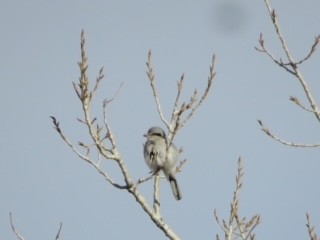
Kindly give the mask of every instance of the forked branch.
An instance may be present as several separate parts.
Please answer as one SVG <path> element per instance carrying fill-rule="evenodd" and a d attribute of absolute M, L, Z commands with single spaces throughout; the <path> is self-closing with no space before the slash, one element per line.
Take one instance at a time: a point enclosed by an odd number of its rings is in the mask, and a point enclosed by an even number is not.
<path fill-rule="evenodd" d="M 201 106 L 203 102 L 207 97 L 210 91 L 215 74 L 216 74 L 214 69 L 215 65 L 215 55 L 213 55 L 209 71 L 209 77 L 208 75 L 207 85 L 203 93 L 199 98 L 198 90 L 195 90 L 189 101 L 185 101 L 180 104 L 180 98 L 182 93 L 185 76 L 186 75 L 182 74 L 180 79 L 177 83 L 177 94 L 175 99 L 174 106 L 171 113 L 171 117 L 170 121 L 165 117 L 163 112 L 161 106 L 159 95 L 155 82 L 155 78 L 154 71 L 152 64 L 152 56 L 151 51 L 149 51 L 147 61 L 146 63 L 147 67 L 147 74 L 151 87 L 155 100 L 158 112 L 161 119 L 167 128 L 169 132 L 168 137 L 168 144 L 169 146 L 177 133 L 187 122 L 193 116 L 197 109 Z"/>
<path fill-rule="evenodd" d="M 214 210 L 214 214 L 216 221 L 220 227 L 224 231 L 225 240 L 229 240 L 238 238 L 244 240 L 248 239 L 252 240 L 256 239 L 253 232 L 255 228 L 259 225 L 260 221 L 260 215 L 255 215 L 247 221 L 245 217 L 241 218 L 238 211 L 239 209 L 239 194 L 243 184 L 243 177 L 244 173 L 243 172 L 242 161 L 241 156 L 238 161 L 238 169 L 236 177 L 236 189 L 234 192 L 233 199 L 230 205 L 231 206 L 230 211 L 229 220 L 220 219 L 216 209 Z M 220 239 L 219 235 L 216 235 L 216 239 L 219 240 Z"/>
<path fill-rule="evenodd" d="M 84 32 L 82 30 L 81 37 L 81 60 L 78 64 L 80 71 L 80 75 L 78 83 L 73 83 L 74 89 L 82 107 L 83 113 L 83 119 L 79 118 L 78 121 L 87 128 L 91 141 L 88 143 L 84 141 L 78 141 L 79 146 L 75 146 L 69 139 L 61 128 L 57 119 L 51 115 L 54 127 L 62 139 L 72 150 L 78 157 L 93 166 L 96 171 L 103 176 L 106 181 L 117 189 L 125 190 L 133 196 L 136 201 L 160 230 L 170 239 L 179 239 L 175 232 L 167 225 L 160 211 L 159 188 L 159 181 L 161 177 L 156 175 L 154 185 L 154 198 L 153 205 L 148 203 L 145 198 L 138 190 L 139 185 L 149 180 L 155 176 L 152 175 L 141 178 L 137 181 L 133 181 L 129 174 L 129 170 L 125 162 L 119 153 L 114 134 L 108 121 L 108 111 L 110 103 L 115 99 L 119 91 L 112 98 L 104 100 L 102 108 L 103 114 L 103 120 L 101 125 L 98 118 L 91 116 L 91 107 L 93 99 L 99 88 L 104 77 L 103 68 L 100 69 L 96 82 L 92 89 L 90 85 L 90 80 L 87 73 L 88 67 L 88 58 L 86 53 Z M 178 103 L 182 91 L 183 75 L 178 85 L 178 92 L 175 103 L 171 121 L 167 121 L 163 114 L 155 84 L 155 78 L 151 62 L 151 52 L 149 52 L 147 62 L 148 76 L 155 99 L 158 112 L 162 120 L 169 130 L 171 138 L 170 142 L 180 128 L 181 129 L 184 125 L 192 116 L 208 95 L 214 76 L 214 62 L 215 58 L 213 57 L 206 89 L 199 100 L 197 90 L 193 95 L 188 102 L 180 105 Z M 100 163 L 105 160 L 115 162 L 118 166 L 123 176 L 123 182 L 120 183 L 113 180 L 110 173 L 106 170 L 102 168 Z M 180 172 L 186 160 L 183 160 L 175 171 Z"/>
<path fill-rule="evenodd" d="M 255 48 L 260 52 L 265 53 L 268 57 L 280 67 L 284 69 L 291 74 L 298 80 L 301 85 L 306 96 L 307 100 L 309 106 L 305 106 L 298 98 L 290 96 L 290 100 L 303 110 L 310 113 L 314 114 L 317 120 L 320 121 L 320 113 L 319 108 L 317 104 L 310 88 L 307 82 L 304 78 L 299 68 L 300 65 L 310 59 L 315 52 L 320 42 L 320 35 L 316 36 L 313 43 L 310 48 L 309 52 L 300 60 L 296 61 L 293 57 L 291 51 L 290 51 L 283 33 L 282 33 L 278 19 L 278 16 L 275 10 L 271 8 L 270 4 L 268 0 L 264 0 L 267 9 L 273 24 L 276 33 L 278 37 L 281 44 L 282 49 L 286 56 L 286 60 L 284 61 L 280 58 L 275 57 L 269 49 L 265 45 L 265 41 L 261 32 L 258 42 L 260 46 Z M 286 141 L 274 135 L 266 128 L 261 128 L 264 132 L 275 140 L 283 144 L 288 146 L 301 147 L 318 147 L 318 144 L 298 144 Z"/>

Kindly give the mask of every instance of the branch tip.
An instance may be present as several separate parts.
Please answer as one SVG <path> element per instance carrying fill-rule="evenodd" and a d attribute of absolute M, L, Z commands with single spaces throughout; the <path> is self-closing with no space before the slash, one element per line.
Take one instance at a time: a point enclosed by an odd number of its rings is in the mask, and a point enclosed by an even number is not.
<path fill-rule="evenodd" d="M 63 225 L 61 221 L 59 227 L 55 240 L 58 240 L 60 238 L 60 234 L 62 229 L 62 225 Z"/>

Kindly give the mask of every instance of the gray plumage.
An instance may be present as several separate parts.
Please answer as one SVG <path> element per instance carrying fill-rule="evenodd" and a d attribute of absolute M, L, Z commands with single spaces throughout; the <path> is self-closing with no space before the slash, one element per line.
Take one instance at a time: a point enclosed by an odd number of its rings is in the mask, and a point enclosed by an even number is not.
<path fill-rule="evenodd" d="M 151 170 L 155 173 L 162 170 L 167 179 L 170 183 L 171 188 L 175 198 L 178 200 L 180 200 L 182 196 L 175 176 L 175 170 L 178 159 L 179 152 L 172 142 L 167 152 L 167 140 L 166 135 L 163 129 L 159 127 L 151 127 L 148 131 L 148 133 L 144 135 L 147 139 L 144 145 L 144 157 L 147 164 Z"/>

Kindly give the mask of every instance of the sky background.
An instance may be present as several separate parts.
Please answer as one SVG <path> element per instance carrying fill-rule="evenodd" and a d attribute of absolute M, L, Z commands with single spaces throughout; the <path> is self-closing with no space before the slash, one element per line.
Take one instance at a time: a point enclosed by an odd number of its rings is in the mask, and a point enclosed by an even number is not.
<path fill-rule="evenodd" d="M 75 143 L 88 141 L 88 132 L 76 119 L 82 116 L 81 106 L 71 84 L 79 80 L 79 72 L 77 63 L 80 59 L 80 33 L 83 28 L 86 34 L 90 79 L 94 82 L 100 68 L 104 65 L 105 77 L 94 103 L 91 114 L 101 120 L 103 98 L 112 97 L 123 81 L 123 88 L 109 110 L 109 120 L 121 153 L 134 179 L 146 176 L 148 172 L 142 153 L 143 134 L 153 125 L 163 126 L 157 113 L 145 66 L 148 50 L 152 50 L 155 75 L 164 113 L 169 116 L 176 92 L 176 82 L 185 72 L 185 86 L 182 98 L 187 101 L 195 88 L 202 92 L 206 85 L 212 54 L 216 54 L 216 75 L 210 95 L 195 115 L 175 139 L 175 145 L 184 147 L 183 158 L 189 159 L 182 172 L 177 177 L 184 198 L 178 202 L 174 199 L 167 183 L 161 185 L 161 205 L 163 217 L 181 239 L 215 239 L 215 234 L 223 234 L 212 214 L 215 208 L 223 219 L 228 217 L 230 204 L 233 195 L 238 156 L 242 155 L 244 166 L 244 184 L 240 196 L 240 214 L 248 218 L 257 213 L 261 215 L 262 222 L 256 230 L 257 239 L 308 239 L 305 214 L 310 211 L 316 231 L 320 232 L 319 149 L 300 149 L 287 147 L 273 141 L 260 130 L 257 119 L 262 119 L 269 128 L 287 140 L 306 143 L 319 143 L 319 124 L 313 115 L 303 111 L 289 101 L 289 95 L 297 96 L 303 102 L 307 102 L 302 88 L 296 79 L 277 66 L 264 55 L 254 50 L 260 33 L 264 33 L 266 46 L 278 57 L 284 56 L 263 0 L 212 0 L 194 1 L 190 0 L 92 1 L 40 1 L 3 1 L 0 10 L 1 39 L 0 106 L 2 113 L 0 123 L 1 136 L 0 141 L 0 239 L 16 239 L 10 227 L 9 212 L 13 213 L 16 228 L 27 239 L 54 239 L 61 221 L 63 225 L 60 239 L 165 239 L 164 234 L 156 228 L 130 194 L 112 187 L 90 166 L 75 156 L 54 130 L 49 115 L 55 115 L 67 136 Z M 320 2 L 315 0 L 272 1 L 272 6 L 278 11 L 280 24 L 295 58 L 300 59 L 308 52 L 315 36 L 319 34 Z M 320 95 L 319 68 L 319 51 L 300 68 L 318 101 Z M 152 197 L 152 185 L 150 181 L 139 188 L 149 201 Z M 115 165 L 105 160 L 108 171 L 115 179 L 122 180 Z"/>

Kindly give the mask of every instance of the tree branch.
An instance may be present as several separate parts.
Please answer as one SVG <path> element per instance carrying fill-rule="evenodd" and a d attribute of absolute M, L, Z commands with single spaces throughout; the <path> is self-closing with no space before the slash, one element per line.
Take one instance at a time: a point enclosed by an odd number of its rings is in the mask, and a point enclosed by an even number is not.
<path fill-rule="evenodd" d="M 308 112 L 313 113 L 318 121 L 320 121 L 320 112 L 310 88 L 307 83 L 299 69 L 299 65 L 303 63 L 310 58 L 315 51 L 320 42 L 320 35 L 316 36 L 314 42 L 311 47 L 309 53 L 305 57 L 298 61 L 295 61 L 289 49 L 284 36 L 280 28 L 278 17 L 275 10 L 271 8 L 269 0 L 264 0 L 267 9 L 273 24 L 275 30 L 287 59 L 285 64 L 280 57 L 279 61 L 265 46 L 265 42 L 263 38 L 263 33 L 260 34 L 259 42 L 260 48 L 256 47 L 255 49 L 262 53 L 266 53 L 276 64 L 290 73 L 296 78 L 297 78 L 302 87 L 307 98 L 309 103 L 310 107 L 307 107 L 301 104 L 299 100 L 295 97 L 290 97 L 290 100 L 302 109 Z M 318 147 L 320 144 L 298 144 L 286 141 L 274 135 L 266 128 L 261 128 L 264 132 L 275 140 L 283 144 L 288 146 L 299 147 Z M 259 121 L 259 122 L 261 126 L 261 121 Z"/>
<path fill-rule="evenodd" d="M 13 217 L 11 212 L 9 213 L 10 217 L 10 223 L 13 231 L 16 236 L 19 240 L 25 240 L 23 236 L 20 234 L 19 233 L 16 229 L 13 222 Z"/>
<path fill-rule="evenodd" d="M 294 147 L 305 147 L 309 148 L 320 147 L 320 143 L 312 144 L 305 144 L 290 142 L 286 141 L 279 137 L 274 134 L 266 127 L 265 126 L 261 120 L 258 120 L 259 125 L 261 126 L 261 130 L 264 132 L 273 139 L 278 142 L 279 142 L 284 145 Z"/>
<path fill-rule="evenodd" d="M 277 16 L 275 10 L 272 10 L 268 0 L 264 0 L 270 15 L 277 34 L 281 43 L 283 49 L 287 57 L 289 63 L 287 64 L 289 65 L 293 68 L 294 74 L 298 79 L 303 88 L 312 109 L 319 122 L 320 120 L 320 113 L 317 105 L 309 87 L 307 83 L 304 79 L 299 69 L 290 52 L 284 37 L 280 29 L 280 28 Z M 311 50 L 307 57 L 306 57 L 297 63 L 302 62 L 303 62 L 310 57 L 315 50 L 319 42 L 319 36 L 317 36 L 315 41 L 311 48 Z"/>
<path fill-rule="evenodd" d="M 315 232 L 314 228 L 311 224 L 311 221 L 310 216 L 307 212 L 306 214 L 307 222 L 306 226 L 307 226 L 308 233 L 310 238 L 310 240 L 319 240 L 320 238 L 318 238 L 317 234 Z"/>
<path fill-rule="evenodd" d="M 148 58 L 146 63 L 147 67 L 147 74 L 156 103 L 157 110 L 162 121 L 165 125 L 169 131 L 167 145 L 169 147 L 177 133 L 186 123 L 193 116 L 196 111 L 207 97 L 211 88 L 213 80 L 216 74 L 214 70 L 215 64 L 215 55 L 213 55 L 211 64 L 209 74 L 207 85 L 205 90 L 200 99 L 198 99 L 198 93 L 196 89 L 193 94 L 190 98 L 189 102 L 184 102 L 180 105 L 179 102 L 183 89 L 184 77 L 183 73 L 181 77 L 177 84 L 177 94 L 175 100 L 173 109 L 171 114 L 171 118 L 170 122 L 166 119 L 163 112 L 161 108 L 158 91 L 155 84 L 155 80 L 154 71 L 152 65 L 152 54 L 150 50 L 148 53 Z"/>
<path fill-rule="evenodd" d="M 313 110 L 312 110 L 301 104 L 301 103 L 297 97 L 290 96 L 290 97 L 289 99 L 298 106 L 305 111 L 309 112 L 314 113 Z"/>
<path fill-rule="evenodd" d="M 81 103 L 84 116 L 84 120 L 79 120 L 88 130 L 88 132 L 93 142 L 92 144 L 86 144 L 79 140 L 79 145 L 85 150 L 85 154 L 81 153 L 71 142 L 63 132 L 58 121 L 57 121 L 55 117 L 51 116 L 55 130 L 56 130 L 62 139 L 72 150 L 78 157 L 88 163 L 95 168 L 97 172 L 103 176 L 107 182 L 117 189 L 126 190 L 131 194 L 146 213 L 159 229 L 170 239 L 180 239 L 171 228 L 165 223 L 164 219 L 161 215 L 159 197 L 159 181 L 160 177 L 155 177 L 154 192 L 154 203 L 153 208 L 148 204 L 144 196 L 138 191 L 138 185 L 152 178 L 153 176 L 142 178 L 135 182 L 130 178 L 129 170 L 119 152 L 113 132 L 107 119 L 108 115 L 107 109 L 109 105 L 115 98 L 118 94 L 121 86 L 113 98 L 104 100 L 103 105 L 103 124 L 99 125 L 97 117 L 92 118 L 90 110 L 93 98 L 97 91 L 104 76 L 103 72 L 103 68 L 101 68 L 94 87 L 90 91 L 90 81 L 87 72 L 88 67 L 87 58 L 85 47 L 85 38 L 83 30 L 81 36 L 81 61 L 78 63 L 80 71 L 79 83 L 73 83 L 74 89 Z M 125 184 L 120 184 L 113 181 L 109 174 L 100 167 L 100 162 L 105 159 L 114 161 L 118 166 L 122 173 Z M 91 159 L 91 148 L 95 148 L 98 152 L 96 160 Z M 150 82 L 154 82 L 154 74 L 150 63 L 149 66 L 149 75 L 152 81 Z M 158 103 L 159 112 L 161 112 L 159 100 Z M 149 64 L 151 60 L 151 54 L 148 59 Z M 59 238 L 60 229 L 56 237 Z"/>
<path fill-rule="evenodd" d="M 156 174 L 154 178 L 154 198 L 153 207 L 155 214 L 159 217 L 161 217 L 160 208 L 160 179 L 159 172 L 157 173 Z"/>
<path fill-rule="evenodd" d="M 61 222 L 56 236 L 55 240 L 59 240 L 61 231 L 62 229 L 62 222 Z"/>
<path fill-rule="evenodd" d="M 166 126 L 169 130 L 170 129 L 170 125 L 168 121 L 166 120 L 162 111 L 158 94 L 156 88 L 155 84 L 155 80 L 154 71 L 152 65 L 152 57 L 151 50 L 149 50 L 148 54 L 147 63 L 146 61 L 147 69 L 147 75 L 149 79 L 152 91 L 156 102 L 157 110 L 162 121 Z"/>
<path fill-rule="evenodd" d="M 233 199 L 230 205 L 230 213 L 228 221 L 222 219 L 221 221 L 215 208 L 214 212 L 214 216 L 216 221 L 220 227 L 223 231 L 225 236 L 225 240 L 229 240 L 234 239 L 238 237 L 243 240 L 251 239 L 255 239 L 255 234 L 253 234 L 253 230 L 259 225 L 260 221 L 260 215 L 254 215 L 248 222 L 245 217 L 240 219 L 238 212 L 239 206 L 239 194 L 243 184 L 243 181 L 242 181 L 244 173 L 243 172 L 242 161 L 241 156 L 238 161 L 238 166 L 236 178 L 236 189 L 234 192 Z M 218 234 L 215 239 L 221 239 Z"/>

